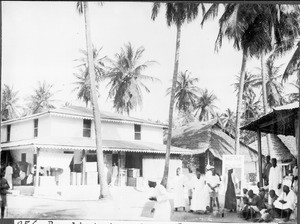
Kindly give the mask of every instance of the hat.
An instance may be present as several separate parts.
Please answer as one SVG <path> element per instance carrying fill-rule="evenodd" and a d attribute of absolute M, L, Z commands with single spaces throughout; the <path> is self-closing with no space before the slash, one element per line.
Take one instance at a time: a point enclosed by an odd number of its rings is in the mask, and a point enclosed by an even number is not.
<path fill-rule="evenodd" d="M 292 182 L 290 179 L 284 179 L 282 185 L 289 186 L 287 187 L 291 188 Z"/>
<path fill-rule="evenodd" d="M 209 163 L 206 167 L 206 170 L 214 169 L 214 166 L 211 166 Z"/>

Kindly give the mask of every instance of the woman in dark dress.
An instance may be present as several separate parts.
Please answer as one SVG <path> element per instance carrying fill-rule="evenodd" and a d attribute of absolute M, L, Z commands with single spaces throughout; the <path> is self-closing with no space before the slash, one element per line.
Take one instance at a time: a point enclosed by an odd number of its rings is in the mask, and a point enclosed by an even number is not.
<path fill-rule="evenodd" d="M 225 195 L 225 203 L 224 208 L 228 209 L 230 211 L 236 211 L 236 205 L 237 207 L 236 198 L 235 187 L 232 178 L 233 169 L 229 169 L 228 171 L 227 184 L 227 189 Z"/>

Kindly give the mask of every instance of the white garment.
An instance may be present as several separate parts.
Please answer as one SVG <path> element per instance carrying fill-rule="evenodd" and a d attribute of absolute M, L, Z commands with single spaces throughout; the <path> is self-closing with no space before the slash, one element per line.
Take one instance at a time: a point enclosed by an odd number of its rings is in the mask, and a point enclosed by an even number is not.
<path fill-rule="evenodd" d="M 298 176 L 298 169 L 296 165 L 293 169 L 293 175 L 294 177 Z"/>
<path fill-rule="evenodd" d="M 11 166 L 7 166 L 5 170 L 5 178 L 7 181 L 10 187 L 11 190 L 13 188 L 12 181 L 13 168 Z"/>
<path fill-rule="evenodd" d="M 220 185 L 220 179 L 218 175 L 211 175 L 209 174 L 206 178 L 206 182 L 207 186 L 209 183 L 211 187 L 215 187 L 215 186 Z M 213 191 L 208 185 L 208 190 L 209 192 L 213 192 Z M 216 187 L 215 189 L 215 192 L 218 192 L 219 188 L 220 187 Z"/>
<path fill-rule="evenodd" d="M 196 178 L 194 181 L 193 185 L 193 196 L 191 201 L 191 205 L 190 209 L 194 211 L 199 211 L 197 210 L 205 211 L 207 206 L 209 206 L 209 200 L 210 200 L 208 191 L 206 191 L 204 175 L 199 178 L 201 179 Z"/>
<path fill-rule="evenodd" d="M 174 207 L 177 208 L 181 207 L 185 207 L 185 199 L 184 186 L 184 181 L 182 176 L 180 175 L 176 175 L 174 179 Z"/>
<path fill-rule="evenodd" d="M 156 221 L 170 221 L 171 215 L 171 205 L 169 199 L 168 194 L 166 190 L 163 185 L 162 187 L 160 184 L 155 187 L 155 196 L 157 200 L 155 203 L 154 207 L 155 209 L 153 219 Z"/>
<path fill-rule="evenodd" d="M 289 209 L 294 210 L 296 206 L 297 198 L 296 194 L 295 194 L 291 189 L 287 195 L 286 194 L 285 192 L 282 192 L 280 196 L 278 198 L 274 203 L 275 208 L 282 209 L 280 210 Z M 287 202 L 284 204 L 281 203 L 280 200 L 283 200 Z"/>
<path fill-rule="evenodd" d="M 278 188 L 278 184 L 282 183 L 282 168 L 277 165 L 274 169 L 273 165 L 270 169 L 269 176 L 269 191 L 272 190 L 274 190 L 275 191 L 276 195 L 280 195 L 280 190 Z"/>

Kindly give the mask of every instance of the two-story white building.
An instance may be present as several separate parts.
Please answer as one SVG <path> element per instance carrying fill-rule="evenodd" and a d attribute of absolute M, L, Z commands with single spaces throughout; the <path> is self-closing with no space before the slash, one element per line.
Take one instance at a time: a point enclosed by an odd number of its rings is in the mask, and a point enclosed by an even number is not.
<path fill-rule="evenodd" d="M 70 106 L 2 122 L 1 129 L 1 138 L 2 160 L 6 161 L 12 161 L 14 170 L 13 179 L 14 185 L 34 185 L 30 180 L 37 178 L 40 182 L 34 181 L 36 186 L 51 185 L 94 185 L 98 184 L 96 160 L 96 151 L 94 125 L 92 111 L 86 108 L 74 106 Z M 163 143 L 163 131 L 168 127 L 165 125 L 108 112 L 101 112 L 101 117 L 102 125 L 101 129 L 102 135 L 102 146 L 104 153 L 104 160 L 108 169 L 108 183 L 110 183 L 113 163 L 118 164 L 119 176 L 119 185 L 125 185 L 136 186 L 139 176 L 148 179 L 157 179 L 162 177 L 166 147 Z M 179 156 L 189 154 L 191 150 L 171 147 L 170 176 L 175 175 L 175 168 L 183 166 Z M 33 175 L 35 165 L 37 167 Z"/>

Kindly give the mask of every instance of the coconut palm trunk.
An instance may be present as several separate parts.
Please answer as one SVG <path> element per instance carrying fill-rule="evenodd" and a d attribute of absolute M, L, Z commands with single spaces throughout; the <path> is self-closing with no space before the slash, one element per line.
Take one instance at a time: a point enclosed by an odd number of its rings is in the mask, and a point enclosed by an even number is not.
<path fill-rule="evenodd" d="M 261 68 L 262 86 L 262 90 L 263 102 L 264 114 L 267 114 L 268 112 L 269 107 L 268 106 L 267 95 L 266 80 L 264 68 L 265 66 L 264 58 L 265 58 L 264 52 L 262 49 L 261 54 Z M 271 141 L 270 134 L 267 134 L 267 141 L 268 155 L 270 155 L 270 145 Z"/>
<path fill-rule="evenodd" d="M 173 115 L 174 105 L 176 86 L 178 72 L 179 60 L 180 44 L 181 30 L 181 26 L 182 25 L 178 24 L 176 25 L 177 31 L 176 41 L 175 60 L 173 76 L 171 94 L 170 98 L 169 113 L 169 121 L 167 138 L 166 155 L 165 160 L 165 164 L 163 178 L 161 182 L 162 185 L 166 187 L 168 182 L 169 165 L 170 159 L 170 153 L 171 143 L 172 131 Z"/>
<path fill-rule="evenodd" d="M 241 108 L 242 110 L 243 91 L 245 78 L 246 69 L 246 65 L 248 57 L 247 58 L 247 53 L 244 49 L 243 51 L 243 55 L 241 68 L 240 77 L 240 81 L 238 97 L 237 103 L 236 118 L 236 124 L 235 147 L 235 151 L 237 155 L 240 154 L 240 122 L 242 113 Z"/>
<path fill-rule="evenodd" d="M 95 80 L 94 62 L 93 57 L 90 26 L 89 18 L 88 3 L 84 1 L 84 9 L 85 27 L 86 41 L 88 61 L 88 66 L 90 78 L 91 94 L 91 103 L 93 112 L 95 131 L 96 144 L 97 164 L 98 171 L 100 183 L 100 194 L 99 199 L 107 197 L 109 194 L 106 176 L 104 173 L 104 162 L 102 146 L 101 124 L 101 120 L 99 107 L 98 103 Z"/>

